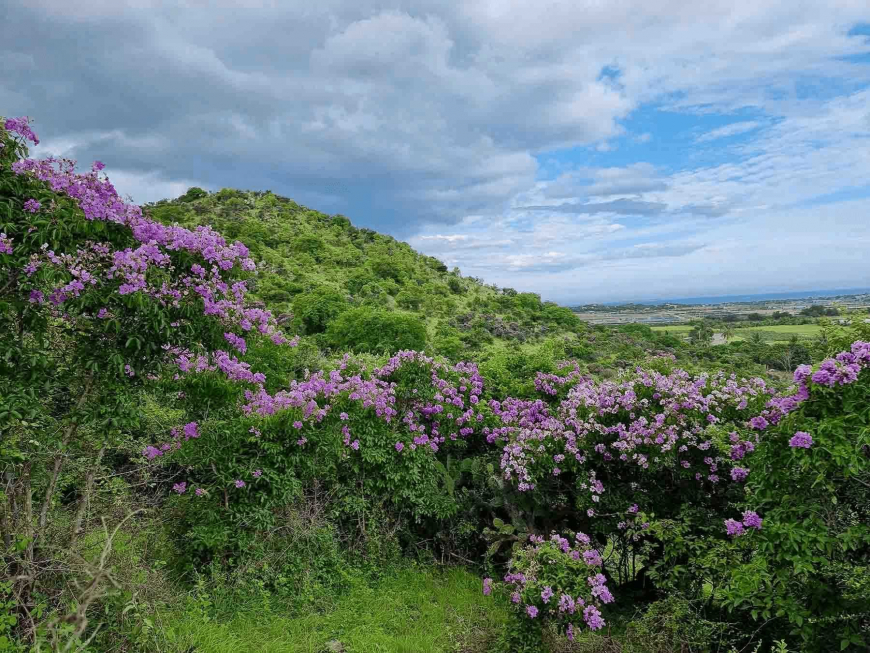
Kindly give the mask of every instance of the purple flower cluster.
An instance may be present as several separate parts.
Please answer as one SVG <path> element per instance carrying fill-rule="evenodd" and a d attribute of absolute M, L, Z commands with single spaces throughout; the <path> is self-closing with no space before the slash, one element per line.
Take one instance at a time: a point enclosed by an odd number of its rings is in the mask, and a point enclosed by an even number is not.
<path fill-rule="evenodd" d="M 813 442 L 812 436 L 809 433 L 798 431 L 794 435 L 789 441 L 789 446 L 792 448 L 801 448 L 808 449 L 812 446 Z"/>
<path fill-rule="evenodd" d="M 157 447 L 152 445 L 145 448 L 142 453 L 144 457 L 150 460 L 163 456 L 171 451 L 178 450 L 181 446 L 182 439 L 187 440 L 194 439 L 199 437 L 198 426 L 196 422 L 190 422 L 183 427 L 180 431 L 174 427 L 170 432 L 173 441 L 164 443 Z"/>
<path fill-rule="evenodd" d="M 850 351 L 839 352 L 835 357 L 829 358 L 821 363 L 818 370 L 814 373 L 810 365 L 801 365 L 794 371 L 794 379 L 798 391 L 772 399 L 763 414 L 772 424 L 776 424 L 810 398 L 810 391 L 813 385 L 830 388 L 854 383 L 862 370 L 870 366 L 870 342 L 857 341 L 851 344 Z"/>
<path fill-rule="evenodd" d="M 12 239 L 4 233 L 0 233 L 0 254 L 13 254 Z"/>
<path fill-rule="evenodd" d="M 588 489 L 591 503 L 600 503 L 605 487 L 584 466 L 592 456 L 606 464 L 625 464 L 647 469 L 653 461 L 680 467 L 692 473 L 693 467 L 703 464 L 706 471 L 693 474 L 703 482 L 718 483 L 721 477 L 716 473 L 720 462 L 705 453 L 712 443 L 700 437 L 708 423 L 749 417 L 762 408 L 773 392 L 761 379 L 741 380 L 721 374 L 692 377 L 681 369 L 666 375 L 637 369 L 637 376 L 619 383 L 609 382 L 597 383 L 572 372 L 564 378 L 573 382 L 564 399 L 554 409 L 542 401 L 507 400 L 490 402 L 490 408 L 502 425 L 483 429 L 489 443 L 503 443 L 502 470 L 505 479 L 513 481 L 519 491 L 530 491 L 547 476 L 588 475 L 588 480 L 579 479 L 581 488 Z M 539 375 L 540 387 L 545 382 L 554 387 L 559 384 Z"/>
<path fill-rule="evenodd" d="M 122 201 L 111 183 L 97 174 L 105 167 L 97 160 L 88 174 L 75 174 L 75 160 L 49 158 L 44 160 L 24 159 L 11 164 L 14 174 L 28 175 L 48 183 L 52 190 L 72 198 L 83 212 L 86 219 L 115 223 L 128 227 L 140 246 L 119 251 L 106 244 L 92 244 L 90 248 L 60 255 L 44 250 L 38 258 L 29 263 L 26 271 L 29 277 L 40 263 L 49 263 L 67 273 L 73 279 L 49 292 L 49 301 L 56 307 L 73 298 L 78 298 L 86 288 L 112 284 L 120 296 L 143 292 L 161 305 L 179 308 L 184 301 L 201 300 L 204 314 L 237 326 L 244 331 L 255 329 L 278 345 L 289 341 L 278 329 L 275 317 L 268 311 L 243 305 L 247 290 L 244 282 L 228 283 L 222 275 L 235 267 L 245 271 L 257 271 L 247 247 L 239 241 L 231 244 L 208 226 L 200 226 L 192 231 L 178 226 L 166 226 L 144 217 L 139 206 Z M 174 275 L 168 283 L 163 275 L 150 275 L 149 270 L 175 271 L 170 252 L 184 251 L 202 258 L 207 265 L 194 264 L 188 272 Z M 29 133 L 26 119 L 6 120 L 7 129 L 25 135 Z M 234 333 L 226 337 L 242 354 L 247 349 L 244 339 Z M 41 207 L 38 201 L 32 199 L 25 202 L 25 210 L 34 213 Z M 0 251 L 11 254 L 11 248 L 4 239 Z M 148 282 L 152 276 L 160 281 Z"/>
<path fill-rule="evenodd" d="M 585 623 L 590 630 L 597 630 L 606 625 L 597 606 L 613 602 L 614 598 L 606 585 L 606 577 L 600 573 L 589 574 L 583 572 L 590 567 L 601 567 L 602 561 L 599 552 L 590 548 L 591 539 L 585 533 L 576 533 L 573 541 L 554 532 L 549 539 L 535 535 L 530 535 L 528 544 L 517 551 L 509 562 L 509 570 L 503 579 L 502 586 L 519 612 L 530 619 L 547 618 L 561 623 L 569 637 L 573 637 L 575 629 Z M 492 589 L 492 581 L 488 577 L 484 582 L 484 593 L 488 595 Z"/>
<path fill-rule="evenodd" d="M 763 521 L 761 517 L 754 511 L 745 511 L 742 515 L 742 522 L 732 519 L 725 520 L 726 532 L 728 535 L 736 537 L 744 534 L 744 528 L 752 528 L 757 530 L 761 530 Z"/>
<path fill-rule="evenodd" d="M 14 132 L 20 135 L 26 140 L 31 140 L 36 146 L 40 142 L 36 135 L 31 129 L 29 125 L 29 117 L 20 117 L 16 118 L 10 118 L 5 121 L 4 125 L 4 129 L 9 132 Z"/>

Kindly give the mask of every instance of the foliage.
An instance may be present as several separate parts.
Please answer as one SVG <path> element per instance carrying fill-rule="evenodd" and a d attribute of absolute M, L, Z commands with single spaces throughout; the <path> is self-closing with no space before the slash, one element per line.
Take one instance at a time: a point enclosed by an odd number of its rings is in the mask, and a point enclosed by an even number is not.
<path fill-rule="evenodd" d="M 219 629 L 219 612 L 244 605 L 273 616 L 276 601 L 289 611 L 330 610 L 334 596 L 352 595 L 396 563 L 401 548 L 409 557 L 451 557 L 508 573 L 483 584 L 508 650 L 541 650 L 555 630 L 579 640 L 607 625 L 623 629 L 626 647 L 654 626 L 659 642 L 702 647 L 792 644 L 815 651 L 867 645 L 870 538 L 870 328 L 857 320 L 846 328 L 822 322 L 817 339 L 769 345 L 763 336 L 713 347 L 711 324 L 694 325 L 691 345 L 642 325 L 591 328 L 536 294 L 485 286 L 398 242 L 267 193 L 190 190 L 182 198 L 141 209 L 120 200 L 97 163 L 81 176 L 71 162 L 27 160 L 25 140 L 37 141 L 26 119 L 12 119 L 0 133 L 0 460 L 4 473 L 2 523 L 5 581 L 0 587 L 0 641 L 9 647 L 53 639 L 54 650 L 90 639 L 103 647 L 124 633 L 142 646 L 212 645 L 201 630 L 192 640 L 153 625 L 161 598 L 143 606 L 119 579 L 137 583 L 137 563 L 147 557 L 192 598 L 174 619 Z M 92 558 L 88 552 L 97 509 L 117 522 L 134 502 L 155 508 L 171 555 Z M 758 364 L 794 374 L 791 388 L 746 374 Z M 69 591 L 80 577 L 116 585 L 117 592 Z M 291 324 L 312 337 L 288 339 L 281 329 Z M 114 630 L 97 633 L 99 609 Z M 833 353 L 814 370 L 806 364 Z M 138 547 L 122 536 L 117 547 Z"/>
<path fill-rule="evenodd" d="M 331 324 L 326 334 L 326 341 L 337 349 L 351 350 L 363 353 L 379 353 L 404 349 L 425 349 L 427 336 L 425 326 L 419 318 L 409 314 L 388 312 L 383 310 L 367 307 L 361 307 L 342 314 Z"/>

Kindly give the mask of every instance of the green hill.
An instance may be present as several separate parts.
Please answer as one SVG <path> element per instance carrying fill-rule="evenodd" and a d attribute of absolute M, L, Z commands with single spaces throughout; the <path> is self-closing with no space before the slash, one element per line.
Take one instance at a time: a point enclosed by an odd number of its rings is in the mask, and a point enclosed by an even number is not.
<path fill-rule="evenodd" d="M 418 253 L 406 243 L 368 229 L 354 227 L 346 216 L 324 214 L 272 193 L 224 189 L 213 194 L 194 187 L 180 198 L 145 205 L 145 212 L 163 223 L 177 223 L 188 228 L 209 224 L 230 239 L 242 240 L 258 261 L 260 272 L 252 288 L 252 295 L 280 315 L 294 314 L 292 326 L 301 335 L 315 336 L 321 346 L 352 344 L 333 342 L 338 335 L 328 333 L 344 313 L 357 309 L 357 316 L 380 311 L 404 316 L 407 329 L 419 321 L 424 325 L 428 347 L 451 357 L 479 351 L 487 345 L 533 343 L 560 336 L 572 340 L 589 330 L 570 310 L 551 302 L 542 302 L 539 295 L 484 284 L 481 280 L 463 277 L 458 269 L 449 270 L 441 260 Z"/>

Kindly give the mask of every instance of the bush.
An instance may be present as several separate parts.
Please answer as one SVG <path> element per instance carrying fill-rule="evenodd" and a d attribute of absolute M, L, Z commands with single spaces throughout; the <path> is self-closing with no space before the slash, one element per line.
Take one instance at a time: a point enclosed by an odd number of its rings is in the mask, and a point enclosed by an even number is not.
<path fill-rule="evenodd" d="M 426 327 L 420 319 L 412 315 L 389 312 L 369 307 L 361 307 L 345 312 L 332 322 L 325 335 L 330 345 L 338 349 L 372 353 L 393 352 L 407 349 L 424 350 L 426 343 Z"/>
<path fill-rule="evenodd" d="M 298 295 L 294 301 L 293 306 L 296 321 L 304 330 L 304 334 L 316 334 L 325 332 L 333 320 L 343 312 L 350 308 L 342 293 L 330 287 L 322 287 L 310 292 Z"/>

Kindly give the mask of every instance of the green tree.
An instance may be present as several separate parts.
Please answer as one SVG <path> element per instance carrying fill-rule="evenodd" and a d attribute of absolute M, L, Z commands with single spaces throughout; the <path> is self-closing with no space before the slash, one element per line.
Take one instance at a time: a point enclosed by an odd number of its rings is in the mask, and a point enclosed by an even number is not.
<path fill-rule="evenodd" d="M 330 287 L 321 287 L 311 292 L 298 295 L 293 303 L 293 309 L 297 323 L 301 326 L 305 333 L 310 335 L 324 332 L 335 318 L 350 307 L 342 293 Z"/>
<path fill-rule="evenodd" d="M 393 313 L 371 307 L 360 307 L 348 311 L 342 314 L 331 323 L 326 333 L 326 340 L 332 347 L 370 353 L 393 352 L 406 349 L 423 350 L 426 345 L 426 329 L 424 323 L 416 316 L 400 313 Z"/>

